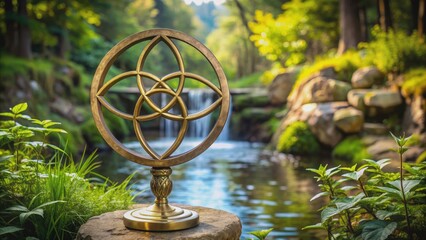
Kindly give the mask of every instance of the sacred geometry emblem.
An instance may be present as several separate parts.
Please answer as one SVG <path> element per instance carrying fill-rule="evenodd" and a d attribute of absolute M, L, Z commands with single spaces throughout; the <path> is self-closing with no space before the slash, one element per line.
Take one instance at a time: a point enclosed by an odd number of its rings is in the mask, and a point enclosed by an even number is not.
<path fill-rule="evenodd" d="M 111 148 L 127 159 L 140 164 L 153 167 L 151 171 L 153 178 L 151 182 L 151 189 L 156 197 L 155 204 L 147 208 L 127 212 L 124 217 L 124 224 L 130 228 L 145 230 L 162 231 L 178 230 L 192 227 L 198 224 L 198 213 L 168 205 L 167 197 L 172 189 L 172 183 L 168 176 L 172 173 L 171 167 L 191 160 L 207 149 L 219 135 L 225 124 L 229 109 L 230 96 L 225 74 L 216 58 L 205 46 L 195 39 L 181 32 L 168 29 L 154 29 L 135 34 L 126 38 L 113 47 L 105 56 L 99 64 L 94 76 L 91 89 L 91 103 L 93 116 L 97 127 L 102 136 Z M 172 145 L 163 153 L 159 154 L 151 147 L 145 137 L 141 124 L 157 118 L 163 118 L 180 122 L 181 127 L 177 136 Z M 218 119 L 209 134 L 199 145 L 188 151 L 181 154 L 174 154 L 183 141 L 190 122 L 210 114 L 220 107 Z M 207 108 L 197 113 L 189 113 L 185 103 L 181 96 L 187 79 L 199 81 L 217 94 L 217 100 Z M 135 103 L 132 114 L 118 110 L 106 100 L 105 95 L 112 87 L 121 81 L 130 78 L 135 79 L 140 95 Z M 138 152 L 123 145 L 112 133 L 106 124 L 103 114 L 103 108 L 117 116 L 133 123 L 134 132 L 142 147 L 148 155 Z M 216 74 L 219 85 L 218 87 L 209 80 L 197 74 L 186 71 L 184 62 L 180 52 L 175 42 L 180 42 L 194 48 L 203 55 Z M 178 70 L 162 76 L 158 76 L 143 70 L 149 53 L 161 42 L 165 43 L 176 59 Z M 136 62 L 134 70 L 125 72 L 106 80 L 107 73 L 116 60 L 118 56 L 133 46 L 142 42 L 147 43 Z M 164 105 L 156 104 L 151 97 L 157 94 L 167 94 L 171 100 Z M 171 88 L 168 83 L 173 79 L 179 79 L 177 89 Z M 149 80 L 153 82 L 149 90 L 143 80 Z M 142 110 L 143 103 L 150 108 L 149 112 Z M 178 114 L 171 112 L 172 107 L 180 110 Z"/>

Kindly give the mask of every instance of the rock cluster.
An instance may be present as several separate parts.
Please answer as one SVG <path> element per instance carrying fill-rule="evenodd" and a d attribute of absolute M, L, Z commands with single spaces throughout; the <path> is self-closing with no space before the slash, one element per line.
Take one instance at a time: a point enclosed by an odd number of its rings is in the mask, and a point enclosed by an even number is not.
<path fill-rule="evenodd" d="M 288 95 L 288 89 L 292 89 L 294 81 L 290 77 L 295 75 L 288 73 L 277 77 L 274 81 L 275 85 L 269 89 L 269 93 L 270 99 L 281 99 L 278 102 L 282 104 L 287 103 L 288 113 L 282 118 L 279 129 L 275 134 L 272 141 L 274 145 L 283 131 L 292 123 L 298 121 L 302 121 L 307 123 L 311 131 L 322 144 L 328 146 L 333 147 L 343 139 L 346 135 L 363 132 L 370 134 L 387 134 L 389 130 L 382 123 L 385 118 L 394 113 L 402 112 L 404 104 L 403 98 L 397 89 L 393 89 L 384 85 L 385 75 L 379 71 L 376 67 L 371 66 L 357 69 L 353 74 L 352 78 L 345 81 L 338 80 L 332 68 L 327 68 L 309 77 Z M 422 129 L 424 130 L 424 111 L 411 111 L 411 115 L 406 113 L 406 118 L 417 118 L 412 114 L 418 114 L 423 113 L 423 116 L 417 116 L 418 122 L 423 123 Z M 278 97 L 280 89 L 286 89 L 280 97 Z M 412 123 L 410 123 L 411 128 L 419 127 Z M 286 84 L 288 86 L 282 86 L 277 83 Z"/>

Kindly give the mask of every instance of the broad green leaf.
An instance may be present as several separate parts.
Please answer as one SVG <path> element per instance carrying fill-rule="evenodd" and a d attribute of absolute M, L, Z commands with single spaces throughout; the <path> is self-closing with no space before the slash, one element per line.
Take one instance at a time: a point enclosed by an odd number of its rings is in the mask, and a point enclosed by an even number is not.
<path fill-rule="evenodd" d="M 328 219 L 340 213 L 341 211 L 336 208 L 332 207 L 326 207 L 326 208 L 322 210 L 321 215 L 321 223 L 325 223 Z"/>
<path fill-rule="evenodd" d="M 346 171 L 352 172 L 356 171 L 357 164 L 352 165 L 354 166 L 348 167 L 342 167 L 339 169 Z"/>
<path fill-rule="evenodd" d="M 369 159 L 364 159 L 368 164 L 369 165 L 375 167 L 377 169 L 381 169 L 387 165 L 390 164 L 391 159 L 382 159 L 377 161 Z"/>
<path fill-rule="evenodd" d="M 38 119 L 33 119 L 32 121 L 34 124 L 43 125 L 44 121 L 42 121 Z"/>
<path fill-rule="evenodd" d="M 28 105 L 27 103 L 21 103 L 16 105 L 10 109 L 13 112 L 11 113 L 18 114 L 24 112 L 26 109 L 27 111 Z"/>
<path fill-rule="evenodd" d="M 39 209 L 44 207 L 50 205 L 58 203 L 64 203 L 67 201 L 59 200 L 55 200 L 57 201 L 52 201 L 45 203 L 42 204 L 35 208 L 35 209 Z"/>
<path fill-rule="evenodd" d="M 19 114 L 15 117 L 27 120 L 31 120 L 31 117 L 29 115 Z"/>
<path fill-rule="evenodd" d="M 4 128 L 3 129 L 3 130 L 11 128 L 17 125 L 17 123 L 15 121 L 11 120 L 7 120 L 5 121 L 0 121 L 0 127 Z"/>
<path fill-rule="evenodd" d="M 347 173 L 342 175 L 343 176 L 351 179 L 357 181 L 361 178 L 367 168 L 363 168 L 357 171 Z"/>
<path fill-rule="evenodd" d="M 382 210 L 378 210 L 376 213 L 377 218 L 379 218 L 381 220 L 385 220 L 385 219 L 394 215 L 398 214 L 398 212 L 393 212 Z"/>
<path fill-rule="evenodd" d="M 5 210 L 8 211 L 14 211 L 23 212 L 27 212 L 30 210 L 26 207 L 21 205 L 17 205 L 10 207 Z"/>
<path fill-rule="evenodd" d="M 269 229 L 257 231 L 253 231 L 248 233 L 250 234 L 257 237 L 260 240 L 262 240 L 266 238 L 269 233 L 274 229 L 272 228 Z"/>
<path fill-rule="evenodd" d="M 404 194 L 407 194 L 422 181 L 418 180 L 403 180 L 402 184 L 404 189 Z M 401 186 L 401 184 L 399 180 L 396 180 L 389 183 L 390 184 L 399 190 L 402 191 Z"/>
<path fill-rule="evenodd" d="M 58 122 L 49 122 L 44 124 L 43 123 L 43 127 L 48 128 L 52 126 L 58 125 L 62 124 Z"/>
<path fill-rule="evenodd" d="M 42 127 L 29 127 L 27 128 L 33 131 L 39 132 L 43 132 L 49 129 Z"/>
<path fill-rule="evenodd" d="M 340 211 L 346 210 L 353 207 L 365 196 L 364 193 L 361 193 L 356 196 L 351 198 L 348 197 L 340 199 L 335 203 L 337 208 Z"/>
<path fill-rule="evenodd" d="M 362 234 L 361 234 L 364 240 L 384 240 L 395 230 L 397 226 L 397 222 L 391 222 L 380 220 L 372 220 L 370 221 L 362 222 L 361 227 L 362 225 Z"/>
<path fill-rule="evenodd" d="M 403 198 L 402 194 L 400 190 L 394 188 L 384 187 L 377 187 L 377 188 L 382 190 L 388 194 L 398 197 L 402 200 L 403 200 Z"/>
<path fill-rule="evenodd" d="M 15 156 L 12 155 L 5 155 L 0 157 L 0 162 L 6 161 Z"/>
<path fill-rule="evenodd" d="M 21 225 L 23 225 L 29 217 L 33 215 L 37 215 L 43 217 L 44 217 L 44 213 L 43 209 L 38 208 L 28 212 L 24 212 L 19 215 L 19 217 Z"/>
<path fill-rule="evenodd" d="M 317 223 L 313 225 L 309 225 L 302 228 L 302 230 L 313 229 L 326 229 L 326 227 L 321 223 Z"/>
<path fill-rule="evenodd" d="M 36 147 L 40 147 L 45 145 L 45 143 L 40 141 L 24 141 L 26 142 L 22 142 L 27 146 Z"/>
<path fill-rule="evenodd" d="M 3 235 L 12 233 L 24 230 L 25 229 L 13 226 L 7 226 L 5 227 L 0 227 L 0 236 Z"/>
<path fill-rule="evenodd" d="M 326 176 L 330 177 L 338 173 L 339 171 L 340 173 L 340 166 L 336 166 L 338 167 L 334 167 L 326 170 L 325 173 Z"/>
<path fill-rule="evenodd" d="M 341 190 L 346 191 L 348 191 L 353 190 L 358 188 L 354 186 L 345 186 L 341 188 Z"/>
<path fill-rule="evenodd" d="M 56 128 L 50 128 L 46 130 L 50 133 L 62 133 L 67 134 L 68 132 L 62 129 Z"/>
<path fill-rule="evenodd" d="M 317 194 L 310 199 L 310 201 L 312 201 L 316 199 L 321 197 L 330 195 L 330 193 L 328 192 L 321 192 Z"/>
<path fill-rule="evenodd" d="M 0 116 L 8 117 L 13 118 L 16 116 L 12 113 L 10 112 L 2 112 L 4 113 L 0 113 Z"/>

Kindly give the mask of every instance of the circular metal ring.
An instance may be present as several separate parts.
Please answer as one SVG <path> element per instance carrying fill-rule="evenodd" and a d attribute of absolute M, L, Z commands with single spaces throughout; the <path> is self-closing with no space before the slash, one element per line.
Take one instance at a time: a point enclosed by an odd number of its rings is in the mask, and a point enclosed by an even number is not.
<path fill-rule="evenodd" d="M 153 29 L 134 34 L 126 38 L 113 47 L 104 57 L 98 66 L 93 79 L 91 89 L 91 107 L 96 126 L 104 139 L 110 147 L 124 157 L 139 164 L 155 167 L 169 167 L 189 161 L 205 151 L 217 139 L 225 124 L 229 109 L 230 94 L 225 74 L 218 61 L 208 48 L 194 38 L 178 31 L 167 29 Z M 114 136 L 106 124 L 102 111 L 103 107 L 117 116 L 127 120 L 133 120 L 135 133 L 144 149 L 148 152 L 150 148 L 142 133 L 139 122 L 158 117 L 164 117 L 170 119 L 183 121 L 184 126 L 173 145 L 162 155 L 154 153 L 147 156 L 126 147 Z M 197 114 L 188 115 L 180 95 L 184 86 L 185 78 L 195 79 L 205 84 L 218 94 L 218 100 L 207 109 Z M 136 76 L 139 90 L 141 94 L 132 115 L 124 113 L 115 108 L 105 100 L 104 96 L 114 84 L 128 77 Z M 199 145 L 188 151 L 177 155 L 172 155 L 184 138 L 187 122 L 207 115 L 220 106 L 219 117 L 209 134 Z M 176 59 L 179 66 L 179 71 L 167 75 L 162 78 L 158 78 L 154 75 L 143 71 L 143 67 L 146 59 L 151 50 L 162 40 L 171 50 Z M 193 73 L 185 72 L 183 60 L 178 49 L 172 40 L 183 42 L 193 47 L 205 57 L 215 72 L 219 83 L 219 88 L 203 77 Z M 136 70 L 123 73 L 113 78 L 104 84 L 107 73 L 119 55 L 131 47 L 143 41 L 150 41 L 143 50 L 136 65 Z M 172 96 L 172 102 L 163 107 L 158 108 L 151 100 L 149 96 L 157 93 L 164 93 Z M 149 106 L 155 106 L 156 113 L 147 116 L 140 116 L 140 106 L 145 100 Z M 146 91 L 142 82 L 142 77 L 146 77 L 155 81 L 154 88 Z M 166 81 L 179 76 L 179 84 L 176 92 L 168 87 Z M 182 116 L 177 116 L 166 112 L 176 104 L 180 106 Z"/>

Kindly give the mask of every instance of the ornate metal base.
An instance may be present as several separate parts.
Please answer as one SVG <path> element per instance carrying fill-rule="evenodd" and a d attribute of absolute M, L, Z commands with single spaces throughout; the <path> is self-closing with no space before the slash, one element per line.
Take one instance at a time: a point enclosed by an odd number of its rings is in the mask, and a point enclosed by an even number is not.
<path fill-rule="evenodd" d="M 151 231 L 169 231 L 180 230 L 189 228 L 197 226 L 199 223 L 199 216 L 196 212 L 168 205 L 162 207 L 155 204 L 151 206 L 146 208 L 132 210 L 125 213 L 123 219 L 124 225 L 129 228 L 140 230 Z"/>
<path fill-rule="evenodd" d="M 129 211 L 124 214 L 123 219 L 124 225 L 129 228 L 148 231 L 170 231 L 186 229 L 198 225 L 199 221 L 198 213 L 190 210 L 182 209 L 178 207 L 170 206 L 168 203 L 167 197 L 170 193 L 173 185 L 169 177 L 172 172 L 170 166 L 165 168 L 152 168 L 151 173 L 153 177 L 150 184 L 152 191 L 156 197 L 155 203 L 147 208 L 138 209 Z"/>

